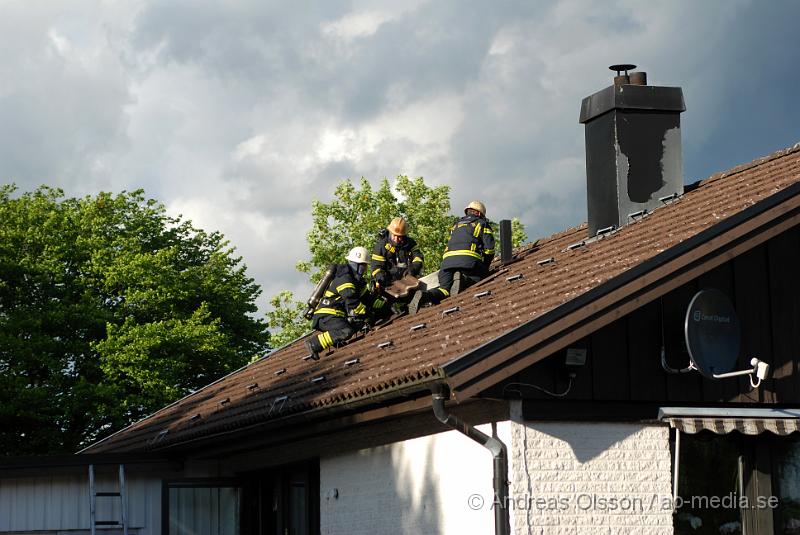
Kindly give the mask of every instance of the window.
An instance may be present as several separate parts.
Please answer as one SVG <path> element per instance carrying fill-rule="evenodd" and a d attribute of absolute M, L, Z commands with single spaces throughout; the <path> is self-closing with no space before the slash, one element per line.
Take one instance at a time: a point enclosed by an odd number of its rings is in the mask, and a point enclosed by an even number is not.
<path fill-rule="evenodd" d="M 775 446 L 773 450 L 774 459 L 773 486 L 779 499 L 779 505 L 776 515 L 776 526 L 780 529 L 777 531 L 789 535 L 800 534 L 800 438 L 793 436 L 783 440 L 775 440 Z"/>
<path fill-rule="evenodd" d="M 800 533 L 800 487 L 797 482 L 800 466 L 800 449 L 796 438 L 777 436 L 767 432 L 756 435 L 746 435 L 735 432 L 720 435 L 706 430 L 697 434 L 680 434 L 678 497 L 674 524 L 677 535 L 727 534 L 732 535 L 747 535 L 767 533 Z"/>
<path fill-rule="evenodd" d="M 171 535 L 239 535 L 242 510 L 242 486 L 233 481 L 188 480 L 165 483 L 164 498 L 166 502 L 163 507 L 164 515 L 162 532 Z"/>
<path fill-rule="evenodd" d="M 319 460 L 306 462 L 242 474 L 233 479 L 200 479 L 171 481 L 165 482 L 162 497 L 162 533 L 169 535 L 319 535 Z"/>
<path fill-rule="evenodd" d="M 741 489 L 741 476 L 738 444 L 727 435 L 721 436 L 706 432 L 690 435 L 682 435 L 680 445 L 678 496 L 675 520 L 675 533 L 679 535 L 690 534 L 697 535 L 727 533 L 733 535 L 742 533 L 742 522 L 737 500 L 733 503 L 732 496 L 739 496 Z M 716 501 L 710 502 L 712 497 L 719 497 L 719 507 Z M 723 503 L 725 497 L 729 498 Z"/>
<path fill-rule="evenodd" d="M 245 525 L 244 532 L 265 535 L 315 535 L 319 533 L 319 464 L 317 460 L 247 474 L 244 498 L 245 504 L 243 521 Z"/>

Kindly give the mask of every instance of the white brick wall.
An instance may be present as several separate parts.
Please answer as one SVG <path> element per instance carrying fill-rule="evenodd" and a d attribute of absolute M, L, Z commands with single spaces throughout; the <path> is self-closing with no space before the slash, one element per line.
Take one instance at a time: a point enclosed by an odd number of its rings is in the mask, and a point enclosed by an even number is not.
<path fill-rule="evenodd" d="M 379 535 L 402 534 L 427 535 L 464 535 L 493 533 L 493 513 L 490 509 L 492 490 L 492 456 L 486 449 L 456 431 L 452 431 L 396 443 L 387 446 L 322 458 L 320 462 L 321 530 L 322 535 Z M 511 422 L 498 423 L 498 434 L 505 444 L 510 444 Z M 470 496 L 476 494 L 484 501 L 484 506 L 474 510 L 469 507 Z M 491 434 L 491 425 L 477 427 L 487 434 Z M 473 500 L 473 507 L 479 503 Z"/>
<path fill-rule="evenodd" d="M 664 535 L 673 533 L 671 501 L 671 461 L 668 426 L 658 424 L 533 422 L 521 420 L 518 405 L 512 409 L 512 421 L 498 423 L 498 435 L 509 448 L 509 465 L 512 533 L 519 535 L 548 535 L 619 534 Z M 492 489 L 492 460 L 488 451 L 461 434 L 453 431 L 320 459 L 321 529 L 322 535 L 458 534 L 493 534 Z M 479 426 L 480 430 L 491 433 L 490 425 Z"/>
<path fill-rule="evenodd" d="M 510 459 L 511 496 L 516 500 L 512 516 L 516 534 L 576 535 L 589 534 L 628 534 L 657 535 L 673 533 L 671 502 L 671 461 L 668 426 L 655 424 L 599 423 L 523 422 L 515 409 L 511 428 Z"/>

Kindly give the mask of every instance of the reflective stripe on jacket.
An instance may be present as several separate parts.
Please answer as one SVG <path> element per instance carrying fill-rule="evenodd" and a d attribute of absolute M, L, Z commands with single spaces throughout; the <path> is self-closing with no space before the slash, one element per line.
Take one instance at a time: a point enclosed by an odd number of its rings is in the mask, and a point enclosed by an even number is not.
<path fill-rule="evenodd" d="M 487 268 L 494 257 L 495 249 L 494 235 L 488 220 L 484 218 L 472 215 L 466 215 L 460 219 L 453 225 L 448 243 L 443 256 L 442 269 L 455 268 L 471 269 L 482 265 Z"/>
<path fill-rule="evenodd" d="M 331 315 L 339 317 L 357 316 L 357 317 L 366 315 L 367 309 L 362 300 L 369 297 L 366 285 L 363 281 L 356 280 L 347 264 L 338 264 L 332 280 L 315 310 L 313 315 Z"/>
<path fill-rule="evenodd" d="M 393 243 L 387 231 L 380 233 L 373 249 L 371 260 L 371 271 L 373 279 L 382 272 L 386 273 L 392 281 L 402 277 L 406 269 L 414 276 L 419 275 L 423 270 L 424 257 L 414 238 L 406 237 L 402 244 Z"/>

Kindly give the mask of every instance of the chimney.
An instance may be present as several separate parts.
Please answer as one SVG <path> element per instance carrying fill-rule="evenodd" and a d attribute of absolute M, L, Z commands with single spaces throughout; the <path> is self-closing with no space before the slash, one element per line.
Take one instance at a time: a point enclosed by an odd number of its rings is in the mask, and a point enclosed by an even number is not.
<path fill-rule="evenodd" d="M 617 72 L 612 85 L 583 99 L 579 121 L 585 125 L 588 215 L 589 238 L 595 236 L 598 230 L 625 225 L 633 220 L 632 214 L 641 214 L 663 205 L 663 199 L 683 193 L 680 115 L 686 109 L 681 88 L 648 86 L 645 72 L 628 73 L 635 65 L 613 65 L 609 68 Z"/>
<path fill-rule="evenodd" d="M 512 221 L 505 219 L 499 222 L 501 258 L 501 263 L 504 265 L 510 263 L 513 259 L 512 232 Z"/>

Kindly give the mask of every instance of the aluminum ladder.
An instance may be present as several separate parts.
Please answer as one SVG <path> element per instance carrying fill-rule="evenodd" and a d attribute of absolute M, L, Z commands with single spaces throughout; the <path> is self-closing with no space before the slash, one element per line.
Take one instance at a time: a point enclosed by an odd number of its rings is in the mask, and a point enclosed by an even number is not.
<path fill-rule="evenodd" d="M 128 535 L 128 513 L 127 508 L 128 504 L 125 477 L 124 465 L 120 463 L 118 474 L 118 492 L 96 492 L 95 485 L 95 478 L 94 465 L 90 463 L 89 468 L 90 514 L 90 529 L 91 535 L 96 535 L 96 528 L 99 526 L 121 526 L 123 529 L 123 535 Z M 96 518 L 96 512 L 97 498 L 105 498 L 108 497 L 119 497 L 121 502 L 121 521 L 109 520 L 104 520 L 98 521 Z"/>

